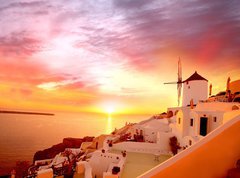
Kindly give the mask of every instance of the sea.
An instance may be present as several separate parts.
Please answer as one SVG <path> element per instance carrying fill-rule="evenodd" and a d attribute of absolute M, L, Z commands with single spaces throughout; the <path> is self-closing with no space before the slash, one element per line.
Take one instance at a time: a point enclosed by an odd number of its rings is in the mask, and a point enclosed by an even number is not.
<path fill-rule="evenodd" d="M 127 123 L 137 123 L 150 117 L 150 115 L 113 115 L 89 113 L 76 113 L 62 112 L 58 112 L 53 114 L 55 116 L 38 115 L 16 114 L 6 114 L 0 113 L 0 175 L 5 174 L 14 167 L 17 161 L 27 161 L 32 162 L 34 153 L 37 151 L 45 149 L 50 147 L 55 144 L 61 143 L 63 139 L 68 137 L 77 138 L 81 138 L 85 136 L 92 136 L 96 137 L 102 134 L 108 134 L 115 130 L 115 128 L 119 129 Z"/>

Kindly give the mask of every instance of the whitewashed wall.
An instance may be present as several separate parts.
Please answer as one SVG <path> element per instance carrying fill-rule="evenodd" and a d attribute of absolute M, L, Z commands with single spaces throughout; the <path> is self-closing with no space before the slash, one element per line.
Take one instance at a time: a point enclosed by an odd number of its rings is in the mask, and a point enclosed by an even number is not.
<path fill-rule="evenodd" d="M 101 177 L 103 176 L 103 172 L 106 172 L 112 164 L 118 164 L 123 158 L 121 154 L 105 153 L 100 152 L 102 151 L 95 151 L 92 156 L 89 162 L 89 163 L 92 168 L 93 178 L 96 174 L 97 177 Z M 120 169 L 122 169 L 121 167 Z"/>
<path fill-rule="evenodd" d="M 161 144 L 152 143 L 138 142 L 120 142 L 122 143 L 115 144 L 113 145 L 113 149 L 122 150 L 126 150 L 128 152 L 133 152 L 146 153 L 157 154 L 155 153 L 163 154 L 167 154 L 169 153 L 167 149 L 166 151 L 166 146 Z"/>
<path fill-rule="evenodd" d="M 198 100 L 206 100 L 208 97 L 208 82 L 204 80 L 193 80 L 195 81 L 184 82 L 183 85 L 183 97 L 182 106 L 186 106 L 190 104 L 191 99 L 193 99 L 194 104 L 196 104 L 200 101 Z"/>

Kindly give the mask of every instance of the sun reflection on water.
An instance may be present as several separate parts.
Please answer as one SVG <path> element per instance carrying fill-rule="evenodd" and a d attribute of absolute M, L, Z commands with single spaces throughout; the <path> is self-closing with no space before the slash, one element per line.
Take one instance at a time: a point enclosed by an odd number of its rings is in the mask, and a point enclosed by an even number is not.
<path fill-rule="evenodd" d="M 106 129 L 106 133 L 109 134 L 113 131 L 112 124 L 112 119 L 111 114 L 108 114 L 107 122 Z"/>

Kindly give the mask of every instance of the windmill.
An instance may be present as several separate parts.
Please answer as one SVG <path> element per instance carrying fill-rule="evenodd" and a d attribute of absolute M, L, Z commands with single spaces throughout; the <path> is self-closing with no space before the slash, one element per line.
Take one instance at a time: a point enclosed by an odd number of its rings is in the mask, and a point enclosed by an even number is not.
<path fill-rule="evenodd" d="M 178 64 L 178 78 L 177 82 L 168 82 L 163 84 L 177 84 L 178 96 L 178 107 L 180 104 L 181 92 L 183 80 L 182 82 L 182 70 L 181 61 L 179 57 Z"/>

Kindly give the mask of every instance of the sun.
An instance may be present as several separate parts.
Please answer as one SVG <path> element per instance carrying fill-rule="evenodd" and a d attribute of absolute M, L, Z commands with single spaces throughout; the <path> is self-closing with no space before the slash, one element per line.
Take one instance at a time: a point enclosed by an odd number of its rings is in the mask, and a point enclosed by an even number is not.
<path fill-rule="evenodd" d="M 99 109 L 101 108 L 101 112 L 109 115 L 110 116 L 112 114 L 117 112 L 117 113 L 120 111 L 116 110 L 120 108 L 118 107 L 117 106 L 116 102 L 112 101 L 106 101 L 103 103 L 101 103 L 101 107 L 99 107 Z"/>
<path fill-rule="evenodd" d="M 110 116 L 115 110 L 113 106 L 108 106 L 106 109 L 106 111 Z"/>

